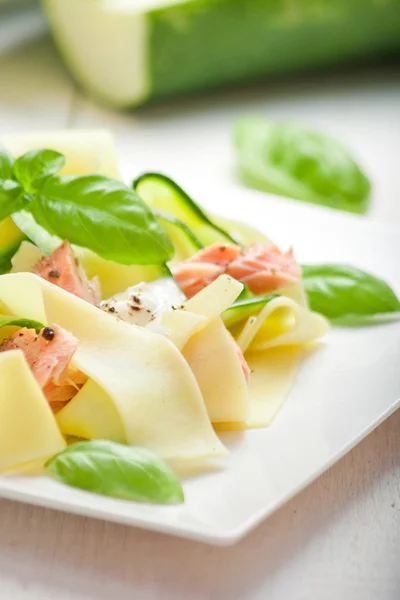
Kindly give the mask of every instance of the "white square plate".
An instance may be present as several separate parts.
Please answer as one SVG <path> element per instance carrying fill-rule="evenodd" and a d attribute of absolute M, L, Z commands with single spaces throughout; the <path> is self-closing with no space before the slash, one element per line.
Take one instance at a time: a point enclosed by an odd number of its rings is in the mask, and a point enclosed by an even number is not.
<path fill-rule="evenodd" d="M 177 507 L 162 507 L 136 504 L 102 497 L 63 486 L 47 478 L 0 477 L 0 496 L 75 513 L 119 522 L 221 545 L 234 543 L 336 461 L 396 409 L 400 404 L 400 323 L 355 329 L 333 329 L 327 336 L 321 349 L 305 361 L 285 405 L 269 428 L 238 434 L 225 434 L 223 438 L 231 451 L 225 469 L 195 478 L 185 483 L 186 503 Z M 345 215 L 233 187 L 214 191 L 213 198 L 202 198 L 209 210 L 217 203 L 219 212 L 229 217 L 241 219 L 261 228 L 283 247 L 294 245 L 298 260 L 304 263 L 347 262 L 368 270 L 386 279 L 400 293 L 400 231 L 359 218 Z"/>

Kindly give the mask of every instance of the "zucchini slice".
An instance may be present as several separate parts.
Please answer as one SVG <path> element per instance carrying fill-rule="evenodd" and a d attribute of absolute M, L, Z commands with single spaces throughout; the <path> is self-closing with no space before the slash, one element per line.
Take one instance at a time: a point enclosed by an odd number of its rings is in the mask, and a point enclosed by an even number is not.
<path fill-rule="evenodd" d="M 171 237 L 177 251 L 177 255 L 174 262 L 190 257 L 205 246 L 221 242 L 236 243 L 245 248 L 255 242 L 269 243 L 271 240 L 257 229 L 247 224 L 217 216 L 208 216 L 203 210 L 178 184 L 168 177 L 159 173 L 146 173 L 135 180 L 132 185 L 142 198 L 160 218 Z"/>
<path fill-rule="evenodd" d="M 184 222 L 172 215 L 163 211 L 153 210 L 153 211 L 169 235 L 175 247 L 175 255 L 172 262 L 175 263 L 186 259 L 205 247 L 202 243 L 188 226 Z"/>
<path fill-rule="evenodd" d="M 231 307 L 226 310 L 222 313 L 222 318 L 226 327 L 231 328 L 240 323 L 249 317 L 255 314 L 258 314 L 265 305 L 278 296 L 274 295 L 265 295 L 263 296 L 257 296 L 240 299 L 233 303 Z"/>
<path fill-rule="evenodd" d="M 195 201 L 176 183 L 168 177 L 162 174 L 153 172 L 149 172 L 142 175 L 133 182 L 133 188 L 152 209 L 156 211 L 161 211 L 170 215 L 182 222 L 191 229 L 196 238 L 205 246 L 215 243 L 239 243 L 234 237 L 214 220 L 211 220 Z M 172 233 L 172 240 L 175 245 L 175 237 Z"/>

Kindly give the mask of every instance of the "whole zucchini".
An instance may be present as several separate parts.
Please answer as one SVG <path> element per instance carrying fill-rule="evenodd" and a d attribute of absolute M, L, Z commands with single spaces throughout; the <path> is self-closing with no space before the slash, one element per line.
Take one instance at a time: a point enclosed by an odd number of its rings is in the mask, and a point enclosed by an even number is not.
<path fill-rule="evenodd" d="M 135 106 L 149 100 L 255 79 L 260 79 L 311 68 L 318 68 L 353 60 L 400 52 L 400 0 L 168 0 L 42 0 L 56 43 L 72 73 L 81 85 L 107 103 L 121 107 Z"/>

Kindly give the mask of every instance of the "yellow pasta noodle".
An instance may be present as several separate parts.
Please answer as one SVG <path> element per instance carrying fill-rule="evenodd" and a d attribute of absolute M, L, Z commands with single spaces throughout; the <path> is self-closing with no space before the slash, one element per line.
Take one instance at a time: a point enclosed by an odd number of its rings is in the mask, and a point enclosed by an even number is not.
<path fill-rule="evenodd" d="M 116 320 L 95 307 L 31 274 L 21 273 L 0 276 L 0 300 L 12 314 L 34 319 L 47 323 L 56 323 L 72 333 L 80 342 L 72 364 L 94 381 L 107 395 L 118 413 L 122 423 L 126 440 L 130 444 L 146 446 L 174 464 L 196 462 L 224 455 L 226 451 L 211 427 L 199 388 L 187 363 L 174 345 L 165 337 L 142 328 Z M 91 396 L 90 402 L 94 402 L 95 398 Z"/>
<path fill-rule="evenodd" d="M 43 465 L 49 457 L 65 448 L 66 444 L 60 432 L 53 414 L 48 403 L 34 377 L 21 351 L 0 352 L 0 472 L 17 469 L 21 465 L 30 465 L 37 462 Z"/>

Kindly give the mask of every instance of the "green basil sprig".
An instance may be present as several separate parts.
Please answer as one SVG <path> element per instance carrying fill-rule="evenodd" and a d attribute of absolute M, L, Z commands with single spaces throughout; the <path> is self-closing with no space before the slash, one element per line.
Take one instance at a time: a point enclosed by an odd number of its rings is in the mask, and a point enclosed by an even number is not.
<path fill-rule="evenodd" d="M 58 176 L 48 178 L 28 208 L 36 221 L 50 233 L 77 245 L 88 248 L 104 258 L 124 264 L 156 264 L 170 259 L 173 254 L 173 246 L 168 236 L 150 210 L 139 197 L 134 190 L 115 180 L 99 175 L 90 175 L 80 177 Z"/>
<path fill-rule="evenodd" d="M 49 460 L 46 465 L 55 479 L 68 485 L 99 494 L 139 502 L 170 504 L 180 503 L 184 501 L 184 494 L 180 483 L 176 476 L 166 463 L 151 451 L 138 447 L 133 447 L 102 440 L 80 442 L 73 444 Z"/>
<path fill-rule="evenodd" d="M 35 192 L 39 189 L 45 177 L 57 174 L 60 169 L 65 165 L 65 157 L 61 154 L 53 150 L 36 150 L 25 153 L 15 160 L 13 167 L 13 173 L 16 179 L 23 187 L 26 192 Z"/>
<path fill-rule="evenodd" d="M 367 209 L 371 185 L 366 175 L 343 146 L 336 140 L 320 132 L 311 130 L 300 124 L 291 122 L 274 123 L 260 117 L 242 117 L 236 122 L 234 131 L 239 171 L 244 181 L 252 187 L 276 194 L 355 213 L 364 213 Z"/>
<path fill-rule="evenodd" d="M 347 265 L 333 264 L 324 264 L 320 265 L 303 265 L 302 268 L 304 285 L 311 309 L 323 315 L 337 325 L 356 326 L 375 324 L 400 319 L 400 301 L 389 285 L 383 280 L 367 272 Z"/>
<path fill-rule="evenodd" d="M 23 209 L 31 213 L 37 223 L 46 229 L 50 234 L 93 251 L 103 258 L 123 264 L 158 264 L 166 262 L 173 257 L 174 247 L 167 233 L 149 208 L 134 190 L 120 182 L 101 175 L 75 176 L 63 177 L 56 174 L 65 162 L 64 156 L 52 150 L 37 150 L 23 155 L 14 162 L 6 152 L 0 152 L 0 219 L 16 214 Z"/>

